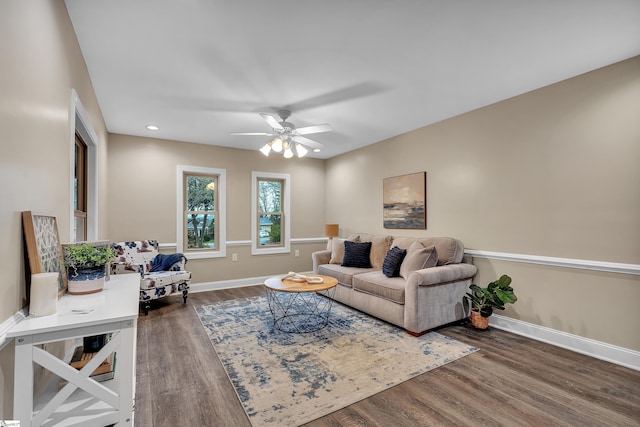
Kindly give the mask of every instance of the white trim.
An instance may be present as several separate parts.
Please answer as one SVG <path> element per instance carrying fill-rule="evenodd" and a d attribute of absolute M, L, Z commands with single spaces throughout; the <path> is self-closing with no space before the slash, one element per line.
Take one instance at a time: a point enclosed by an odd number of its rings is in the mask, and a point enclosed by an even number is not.
<path fill-rule="evenodd" d="M 75 241 L 74 224 L 74 187 L 75 165 L 75 135 L 76 131 L 80 134 L 87 146 L 88 167 L 87 170 L 87 215 L 88 219 L 87 226 L 87 235 L 85 240 L 89 241 L 93 241 L 97 240 L 98 232 L 98 179 L 99 175 L 98 164 L 98 156 L 99 140 L 87 113 L 82 104 L 76 91 L 72 87 L 71 92 L 70 113 L 69 117 L 70 127 L 70 156 L 69 191 L 70 197 L 69 204 L 70 210 L 69 237 L 71 242 Z"/>
<path fill-rule="evenodd" d="M 575 259 L 530 255 L 507 253 L 485 251 L 465 249 L 465 253 L 471 255 L 476 258 L 480 258 L 501 260 L 525 263 L 537 264 L 561 267 L 592 270 L 610 272 L 625 274 L 640 275 L 640 265 L 636 264 L 629 264 L 600 261 Z"/>
<path fill-rule="evenodd" d="M 177 244 L 174 242 L 170 243 L 158 243 L 159 248 L 162 249 L 175 249 L 177 248 Z"/>
<path fill-rule="evenodd" d="M 325 243 L 328 241 L 328 237 L 314 237 L 312 238 L 292 238 L 291 241 L 292 244 Z M 227 247 L 250 246 L 252 244 L 251 240 L 238 240 L 236 241 L 227 241 L 226 244 Z M 177 250 L 177 243 L 173 242 L 171 243 L 159 243 L 159 247 L 162 249 L 168 250 L 172 249 Z"/>
<path fill-rule="evenodd" d="M 490 326 L 546 343 L 573 351 L 633 369 L 640 372 L 640 352 L 579 336 L 500 315 L 494 314 L 489 318 L 490 322 Z"/>
<path fill-rule="evenodd" d="M 11 339 L 7 339 L 6 335 L 8 331 L 22 320 L 27 317 L 28 313 L 28 307 L 25 308 L 15 314 L 0 324 L 0 351 L 7 344 L 11 341 Z"/>
<path fill-rule="evenodd" d="M 291 180 L 289 174 L 272 173 L 252 171 L 251 196 L 251 206 L 252 212 L 251 216 L 252 220 L 251 225 L 251 255 L 273 254 L 290 253 L 291 242 L 290 233 L 290 226 L 291 222 L 290 213 L 290 194 Z M 283 213 L 282 217 L 284 232 L 280 234 L 284 236 L 283 246 L 262 248 L 258 244 L 258 219 L 257 215 L 258 211 L 257 200 L 258 191 L 257 180 L 261 178 L 283 180 L 284 182 L 284 190 L 282 195 Z"/>
<path fill-rule="evenodd" d="M 176 240 L 176 250 L 184 254 L 189 259 L 219 258 L 226 257 L 226 169 L 213 168 L 182 165 L 177 165 L 176 172 L 177 183 L 176 190 Z M 193 173 L 209 175 L 217 175 L 217 181 L 218 189 L 217 200 L 218 204 L 217 208 L 218 216 L 215 220 L 218 221 L 218 235 L 216 239 L 218 249 L 214 251 L 187 251 L 184 246 L 184 235 L 183 231 L 184 221 L 184 203 L 183 181 L 185 173 Z"/>
<path fill-rule="evenodd" d="M 291 239 L 292 243 L 302 244 L 307 243 L 322 243 L 326 244 L 327 243 L 329 239 L 326 237 L 320 237 L 318 238 L 301 238 Z"/>

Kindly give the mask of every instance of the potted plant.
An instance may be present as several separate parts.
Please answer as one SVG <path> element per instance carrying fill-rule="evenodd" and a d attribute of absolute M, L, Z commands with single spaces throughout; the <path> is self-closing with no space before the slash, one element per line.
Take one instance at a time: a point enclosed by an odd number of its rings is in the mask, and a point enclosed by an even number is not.
<path fill-rule="evenodd" d="M 505 310 L 505 304 L 515 303 L 517 298 L 511 286 L 511 277 L 507 275 L 503 275 L 497 280 L 489 283 L 487 287 L 482 288 L 474 284 L 470 285 L 470 292 L 466 293 L 466 297 L 472 304 L 470 316 L 471 322 L 473 326 L 479 329 L 487 329 L 489 318 L 493 313 L 493 309 Z"/>
<path fill-rule="evenodd" d="M 68 285 L 68 291 L 72 294 L 85 294 L 99 292 L 103 290 L 107 264 L 111 262 L 114 258 L 115 254 L 114 250 L 107 246 L 95 246 L 90 243 L 64 245 L 64 263 L 67 271 Z"/>

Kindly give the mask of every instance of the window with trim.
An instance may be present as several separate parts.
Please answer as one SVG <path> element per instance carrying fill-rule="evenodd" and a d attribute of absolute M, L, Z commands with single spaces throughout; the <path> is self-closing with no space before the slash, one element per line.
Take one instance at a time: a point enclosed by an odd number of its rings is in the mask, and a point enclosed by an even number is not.
<path fill-rule="evenodd" d="M 252 254 L 279 253 L 288 253 L 290 249 L 290 229 L 289 206 L 290 178 L 288 174 L 252 172 Z"/>
<path fill-rule="evenodd" d="M 179 252 L 185 253 L 190 258 L 204 258 L 225 256 L 226 252 L 225 231 L 225 199 L 226 171 L 221 169 L 178 166 L 178 203 L 179 207 L 177 247 Z"/>
<path fill-rule="evenodd" d="M 87 146 L 80 136 L 76 133 L 75 137 L 74 160 L 74 221 L 73 225 L 74 237 L 74 242 L 78 242 L 87 240 L 87 158 Z"/>

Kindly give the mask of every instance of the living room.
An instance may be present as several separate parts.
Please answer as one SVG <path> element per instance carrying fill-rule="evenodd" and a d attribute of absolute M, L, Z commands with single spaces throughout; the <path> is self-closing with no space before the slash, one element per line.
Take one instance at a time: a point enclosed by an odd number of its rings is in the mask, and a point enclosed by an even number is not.
<path fill-rule="evenodd" d="M 487 105 L 330 158 L 285 159 L 275 155 L 265 157 L 258 151 L 171 140 L 109 132 L 78 41 L 63 1 L 22 2 L 10 1 L 0 5 L 0 34 L 3 56 L 0 127 L 2 133 L 0 229 L 5 242 L 0 264 L 4 273 L 0 304 L 0 419 L 9 419 L 13 412 L 14 345 L 5 339 L 6 330 L 21 319 L 26 294 L 21 212 L 30 210 L 55 215 L 62 241 L 71 241 L 70 153 L 75 107 L 95 134 L 95 240 L 157 239 L 166 251 L 176 250 L 176 168 L 180 165 L 226 169 L 227 178 L 226 257 L 189 260 L 193 293 L 259 284 L 263 278 L 292 271 L 311 271 L 311 253 L 326 247 L 323 224 L 339 223 L 341 238 L 357 232 L 386 233 L 382 221 L 382 179 L 422 171 L 427 173 L 427 230 L 404 230 L 397 234 L 454 237 L 461 240 L 479 270 L 473 282 L 483 285 L 505 273 L 512 277 L 519 301 L 492 318 L 492 326 L 640 370 L 640 340 L 635 304 L 640 296 L 640 170 L 636 165 L 640 155 L 640 57 L 635 53 L 547 86 Z M 251 254 L 251 175 L 254 171 L 291 175 L 291 252 L 258 256 Z M 370 126 L 383 126 L 377 117 Z"/>

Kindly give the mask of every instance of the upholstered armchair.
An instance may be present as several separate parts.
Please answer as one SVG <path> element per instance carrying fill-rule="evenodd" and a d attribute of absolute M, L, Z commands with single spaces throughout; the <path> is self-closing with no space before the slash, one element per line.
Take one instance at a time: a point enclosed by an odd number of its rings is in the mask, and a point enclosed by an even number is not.
<path fill-rule="evenodd" d="M 115 260 L 111 264 L 110 274 L 118 274 L 137 273 L 141 275 L 139 301 L 143 306 L 146 316 L 150 307 L 151 301 L 181 292 L 183 297 L 183 303 L 186 303 L 191 275 L 185 268 L 187 261 L 186 257 L 181 253 L 167 254 L 159 254 L 157 240 L 142 240 L 144 241 L 120 242 L 115 242 L 110 245 L 116 252 Z"/>

